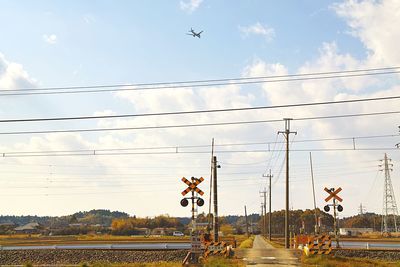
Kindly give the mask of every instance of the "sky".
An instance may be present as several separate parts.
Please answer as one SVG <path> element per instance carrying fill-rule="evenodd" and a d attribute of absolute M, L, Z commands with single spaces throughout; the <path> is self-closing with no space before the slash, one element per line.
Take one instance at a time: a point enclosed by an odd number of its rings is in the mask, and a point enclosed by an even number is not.
<path fill-rule="evenodd" d="M 285 130 L 284 118 L 292 118 L 290 141 L 290 207 L 294 209 L 313 208 L 310 163 L 310 151 L 312 156 L 317 207 L 323 209 L 327 195 L 323 188 L 341 187 L 344 211 L 339 216 L 357 215 L 360 203 L 370 212 L 382 213 L 384 173 L 379 169 L 386 152 L 394 168 L 390 174 L 396 199 L 400 200 L 399 153 L 394 146 L 399 143 L 397 113 L 372 116 L 303 120 L 298 119 L 322 116 L 398 111 L 398 99 L 343 104 L 175 115 L 130 117 L 106 119 L 26 122 L 3 122 L 12 119 L 49 118 L 131 114 L 162 113 L 202 110 L 242 108 L 395 96 L 400 96 L 400 77 L 398 73 L 341 78 L 316 79 L 249 84 L 239 84 L 229 81 L 223 84 L 203 87 L 189 86 L 180 89 L 177 82 L 300 74 L 394 67 L 400 66 L 399 41 L 400 4 L 397 0 L 335 1 L 231 1 L 189 0 L 167 1 L 46 1 L 0 0 L 0 22 L 3 26 L 0 47 L 0 125 L 0 215 L 66 215 L 92 209 L 106 209 L 123 211 L 135 216 L 155 216 L 161 214 L 176 216 L 190 216 L 190 208 L 180 207 L 181 193 L 186 187 L 180 178 L 205 177 L 199 186 L 204 192 L 205 204 L 198 212 L 208 212 L 211 148 L 213 137 L 218 165 L 218 189 L 219 211 L 221 215 L 242 215 L 246 204 L 248 213 L 259 213 L 261 202 L 260 192 L 268 187 L 266 174 L 272 173 L 272 209 L 279 210 L 285 208 L 285 137 L 277 132 Z M 29 89 L 89 86 L 116 85 L 115 91 L 65 94 L 4 95 L 10 93 L 36 92 Z M 256 121 L 257 120 L 279 120 L 274 122 L 170 128 L 150 128 L 156 126 Z M 84 129 L 123 128 L 137 128 L 133 130 L 14 134 L 20 132 Z M 154 90 L 138 90 L 139 84 L 171 82 L 169 88 Z M 200 39 L 187 34 L 191 28 L 202 33 Z"/>

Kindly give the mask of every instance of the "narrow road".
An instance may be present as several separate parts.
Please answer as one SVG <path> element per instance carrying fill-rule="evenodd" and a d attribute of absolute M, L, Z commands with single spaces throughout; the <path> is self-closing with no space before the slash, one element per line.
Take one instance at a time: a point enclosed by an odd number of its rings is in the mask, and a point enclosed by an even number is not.
<path fill-rule="evenodd" d="M 281 248 L 275 248 L 268 243 L 260 236 L 256 236 L 253 244 L 253 248 L 249 249 L 241 249 L 237 254 L 238 257 L 243 259 L 247 266 L 283 266 L 300 266 L 300 260 L 295 256 L 294 251 L 288 250 Z"/>

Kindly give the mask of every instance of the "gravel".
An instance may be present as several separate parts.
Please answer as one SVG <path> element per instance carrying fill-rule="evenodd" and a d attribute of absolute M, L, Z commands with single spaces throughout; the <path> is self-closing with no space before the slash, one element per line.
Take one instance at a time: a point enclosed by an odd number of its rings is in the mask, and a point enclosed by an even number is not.
<path fill-rule="evenodd" d="M 19 265 L 29 262 L 33 264 L 79 264 L 84 262 L 91 263 L 95 262 L 118 263 L 129 263 L 152 262 L 168 261 L 169 262 L 179 262 L 183 260 L 187 253 L 187 251 L 181 250 L 159 251 L 136 251 L 114 250 L 19 250 L 17 251 L 0 251 L 0 265 Z"/>

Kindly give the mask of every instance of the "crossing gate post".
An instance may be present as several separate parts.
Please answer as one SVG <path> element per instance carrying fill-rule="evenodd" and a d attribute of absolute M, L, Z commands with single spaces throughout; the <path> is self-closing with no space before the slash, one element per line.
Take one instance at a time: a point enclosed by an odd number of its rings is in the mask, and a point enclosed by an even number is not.
<path fill-rule="evenodd" d="M 199 263 L 199 258 L 202 253 L 201 243 L 200 238 L 200 233 L 196 230 L 196 226 L 195 205 L 200 206 L 204 206 L 204 200 L 196 195 L 195 196 L 195 192 L 201 196 L 205 193 L 197 187 L 205 179 L 202 177 L 198 178 L 192 177 L 190 181 L 184 177 L 181 180 L 188 186 L 185 190 L 180 193 L 184 196 L 191 191 L 191 197 L 186 197 L 181 200 L 181 204 L 184 208 L 189 204 L 189 200 L 191 200 L 192 208 L 191 206 L 192 219 L 191 242 L 191 248 L 189 252 L 183 261 L 183 265 L 190 263 L 196 264 Z"/>

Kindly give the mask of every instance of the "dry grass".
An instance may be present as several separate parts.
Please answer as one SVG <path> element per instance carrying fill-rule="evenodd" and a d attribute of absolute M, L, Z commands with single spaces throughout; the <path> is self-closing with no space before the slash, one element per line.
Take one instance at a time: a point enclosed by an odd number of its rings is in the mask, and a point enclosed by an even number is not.
<path fill-rule="evenodd" d="M 248 248 L 252 248 L 253 246 L 254 238 L 256 237 L 252 236 L 250 237 L 249 238 L 245 240 L 240 243 L 239 248 L 244 249 Z"/>
<path fill-rule="evenodd" d="M 221 257 L 211 257 L 207 259 L 203 266 L 211 267 L 222 267 L 235 266 L 242 267 L 246 266 L 241 260 L 233 259 L 228 259 Z"/>
<path fill-rule="evenodd" d="M 144 263 L 136 263 L 118 264 L 114 264 L 98 262 L 98 263 L 89 264 L 87 263 L 83 263 L 79 266 L 84 267 L 181 267 L 183 263 L 179 262 L 164 262 Z"/>
<path fill-rule="evenodd" d="M 25 235 L 0 235 L 0 245 L 6 246 L 9 245 L 42 245 L 49 244 L 47 245 L 58 244 L 68 244 L 91 243 L 102 243 L 111 242 L 115 243 L 134 242 L 166 242 L 164 241 L 173 242 L 189 242 L 188 237 L 183 237 L 163 236 L 157 237 L 153 236 L 149 237 L 139 236 L 124 236 L 102 235 L 80 235 L 58 236 Z"/>
<path fill-rule="evenodd" d="M 114 264 L 99 262 L 97 263 L 90 264 L 86 263 L 83 263 L 79 266 L 84 267 L 181 267 L 183 263 L 179 262 L 166 262 L 144 263 L 140 263 L 118 264 Z M 202 266 L 213 267 L 223 267 L 234 266 L 243 267 L 245 266 L 243 262 L 239 260 L 235 259 L 228 259 L 221 257 L 211 257 L 206 260 Z"/>
<path fill-rule="evenodd" d="M 386 266 L 395 267 L 400 267 L 400 263 L 372 260 L 357 258 L 333 257 L 328 255 L 322 256 L 320 255 L 307 257 L 303 255 L 301 260 L 302 262 L 302 266 L 310 266 L 333 267 L 337 266 L 346 267 L 382 267 Z"/>

